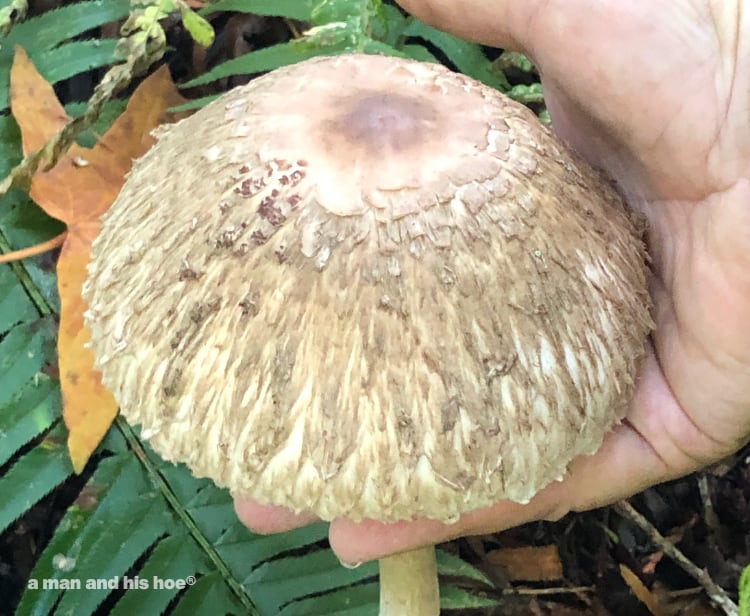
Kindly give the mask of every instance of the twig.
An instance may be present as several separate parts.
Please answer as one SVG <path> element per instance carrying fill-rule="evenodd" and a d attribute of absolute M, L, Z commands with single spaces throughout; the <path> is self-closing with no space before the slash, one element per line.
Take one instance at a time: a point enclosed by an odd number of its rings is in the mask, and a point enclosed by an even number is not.
<path fill-rule="evenodd" d="M 738 607 L 721 587 L 716 584 L 705 570 L 698 567 L 689 559 L 671 542 L 667 539 L 642 515 L 627 502 L 623 500 L 614 505 L 614 509 L 619 513 L 636 524 L 649 536 L 650 540 L 672 559 L 687 573 L 696 580 L 705 591 L 712 602 L 722 609 L 727 616 L 739 616 Z"/>
<path fill-rule="evenodd" d="M 707 474 L 703 472 L 698 475 L 698 484 L 699 492 L 703 505 L 703 514 L 705 522 L 710 529 L 715 531 L 719 526 L 719 520 L 713 506 L 709 488 Z"/>
<path fill-rule="evenodd" d="M 16 261 L 38 255 L 58 247 L 62 245 L 67 235 L 67 230 L 49 240 L 26 248 L 17 250 L 0 255 L 0 263 L 7 263 L 12 261 Z"/>

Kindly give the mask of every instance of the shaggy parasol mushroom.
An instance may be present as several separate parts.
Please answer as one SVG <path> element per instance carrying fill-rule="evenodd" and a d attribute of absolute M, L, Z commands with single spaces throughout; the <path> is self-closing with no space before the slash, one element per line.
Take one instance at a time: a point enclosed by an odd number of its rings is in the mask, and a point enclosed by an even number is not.
<path fill-rule="evenodd" d="M 391 521 L 424 517 L 451 522 L 464 512 L 504 499 L 524 502 L 545 485 L 560 478 L 573 457 L 596 451 L 606 431 L 624 415 L 650 323 L 640 235 L 617 194 L 597 173 L 565 151 L 529 110 L 485 86 L 438 65 L 377 56 L 350 55 L 316 59 L 272 72 L 230 92 L 162 134 L 153 149 L 137 162 L 95 241 L 85 294 L 97 365 L 128 422 L 139 425 L 157 452 L 230 489 L 235 496 L 312 512 L 326 520 L 341 516 Z M 433 549 L 414 552 L 405 572 L 397 569 L 401 556 L 381 561 L 381 613 L 417 615 L 438 613 Z"/>

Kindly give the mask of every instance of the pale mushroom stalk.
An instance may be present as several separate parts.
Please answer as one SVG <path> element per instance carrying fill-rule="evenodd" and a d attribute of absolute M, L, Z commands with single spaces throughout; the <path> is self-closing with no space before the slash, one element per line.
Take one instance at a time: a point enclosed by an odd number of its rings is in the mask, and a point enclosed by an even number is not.
<path fill-rule="evenodd" d="M 642 232 L 610 183 L 562 146 L 529 110 L 487 86 L 438 65 L 380 56 L 347 55 L 315 59 L 274 71 L 228 93 L 160 135 L 158 143 L 135 164 L 118 198 L 103 218 L 84 289 L 96 365 L 124 415 L 165 459 L 186 463 L 196 476 L 210 478 L 237 496 L 315 514 L 326 521 L 341 517 L 392 522 L 420 517 L 452 522 L 465 512 L 505 499 L 523 502 L 561 476 L 574 456 L 593 453 L 627 409 L 650 324 Z M 438 613 L 434 561 L 423 551 L 383 561 L 384 603 L 414 600 L 391 588 L 415 588 L 414 573 L 425 567 L 427 606 L 391 609 L 400 614 Z"/>
<path fill-rule="evenodd" d="M 430 546 L 382 558 L 379 562 L 380 582 L 380 616 L 437 616 L 440 612 L 440 599 L 435 552 L 434 546 Z"/>

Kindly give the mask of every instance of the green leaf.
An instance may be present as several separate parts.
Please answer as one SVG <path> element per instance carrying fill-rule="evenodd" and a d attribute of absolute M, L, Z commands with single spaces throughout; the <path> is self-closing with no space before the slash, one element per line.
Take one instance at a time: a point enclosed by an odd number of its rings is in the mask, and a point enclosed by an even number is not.
<path fill-rule="evenodd" d="M 170 514 L 154 494 L 144 493 L 121 509 L 119 516 L 109 516 L 106 526 L 101 526 L 96 536 L 91 535 L 87 538 L 94 541 L 86 547 L 85 558 L 79 557 L 72 572 L 78 580 L 116 580 L 116 584 L 123 585 L 123 576 L 133 564 L 159 537 L 165 533 L 170 524 Z M 58 614 L 91 614 L 112 591 L 108 588 L 86 589 L 67 591 L 62 598 L 57 609 Z"/>
<path fill-rule="evenodd" d="M 255 569 L 247 579 L 245 584 L 262 613 L 275 614 L 286 604 L 298 599 L 336 589 L 344 585 L 350 585 L 377 575 L 377 563 L 371 562 L 354 569 L 345 569 L 331 551 L 314 551 L 303 555 L 272 560 Z"/>
<path fill-rule="evenodd" d="M 738 606 L 739 616 L 750 616 L 750 565 L 747 565 L 742 572 L 739 582 L 739 602 Z"/>
<path fill-rule="evenodd" d="M 535 103 L 543 103 L 544 100 L 542 87 L 540 83 L 528 84 L 530 85 L 519 84 L 512 87 L 507 93 L 507 95 L 515 100 L 524 104 Z"/>
<path fill-rule="evenodd" d="M 218 574 L 214 573 L 198 579 L 196 583 L 188 589 L 183 596 L 176 609 L 172 612 L 171 616 L 215 616 L 219 614 L 245 614 L 249 616 L 259 616 L 257 611 L 248 612 L 245 606 L 239 603 L 236 598 L 226 592 L 224 581 Z"/>
<path fill-rule="evenodd" d="M 65 444 L 64 432 L 61 427 L 56 427 L 40 446 L 36 447 L 18 459 L 0 479 L 0 494 L 4 494 L 0 503 L 0 533 L 53 489 L 73 473 Z"/>
<path fill-rule="evenodd" d="M 3 43 L 3 52 L 13 55 L 13 46 L 22 45 L 32 58 L 36 52 L 50 49 L 83 33 L 107 23 L 113 22 L 128 15 L 130 4 L 128 0 L 87 0 L 49 11 L 15 26 Z"/>
<path fill-rule="evenodd" d="M 59 386 L 43 374 L 39 379 L 34 379 L 28 382 L 5 404 L 0 405 L 0 465 L 3 465 L 25 445 L 32 439 L 48 429 L 60 416 L 61 404 Z"/>
<path fill-rule="evenodd" d="M 35 55 L 33 59 L 35 66 L 41 75 L 49 82 L 54 84 L 78 74 L 108 65 L 113 62 L 116 41 L 112 39 L 93 39 L 91 40 L 73 41 Z M 7 92 L 0 92 L 0 96 L 7 97 Z"/>
<path fill-rule="evenodd" d="M 436 549 L 436 557 L 439 575 L 444 576 L 461 577 L 478 581 L 491 587 L 494 584 L 480 571 L 455 555 L 440 549 Z"/>
<path fill-rule="evenodd" d="M 0 176 L 5 177 L 10 171 L 21 159 L 21 136 L 19 127 L 13 118 L 8 115 L 0 116 Z"/>
<path fill-rule="evenodd" d="M 331 55 L 346 50 L 346 44 L 339 42 L 324 49 L 308 46 L 298 41 L 290 41 L 250 52 L 221 64 L 204 74 L 182 85 L 182 87 L 192 87 L 209 83 L 216 80 L 238 74 L 254 74 L 268 71 L 321 55 Z"/>
<path fill-rule="evenodd" d="M 221 11 L 248 13 L 266 16 L 276 16 L 303 21 L 309 21 L 312 15 L 312 11 L 315 4 L 315 0 L 220 0 L 198 11 L 204 15 Z"/>
<path fill-rule="evenodd" d="M 249 570 L 266 561 L 271 560 L 292 550 L 307 546 L 314 542 L 324 540 L 327 534 L 327 524 L 318 524 L 288 532 L 265 536 L 253 536 L 252 551 L 247 549 L 248 534 L 246 528 L 236 525 L 229 529 L 216 543 L 217 552 L 238 577 L 244 578 L 249 574 Z"/>
<path fill-rule="evenodd" d="M 137 580 L 131 576 L 134 588 L 138 588 L 138 584 L 145 585 L 148 592 L 126 592 L 108 616 L 130 616 L 134 614 L 141 616 L 160 616 L 166 609 L 169 604 L 180 591 L 176 584 L 171 585 L 171 589 L 157 583 L 159 582 L 184 580 L 188 587 L 194 585 L 195 573 L 201 566 L 201 556 L 196 546 L 185 533 L 177 533 L 159 542 L 138 573 Z"/>
<path fill-rule="evenodd" d="M 195 42 L 204 47 L 208 47 L 213 43 L 215 35 L 213 28 L 209 22 L 204 18 L 191 10 L 187 10 L 182 12 L 182 20 L 183 24 Z"/>
<path fill-rule="evenodd" d="M 402 47 L 402 50 L 411 58 L 415 60 L 425 62 L 440 63 L 440 61 L 427 49 L 422 45 L 409 44 Z"/>
<path fill-rule="evenodd" d="M 50 83 L 56 83 L 81 73 L 110 64 L 113 60 L 116 41 L 105 39 L 95 39 L 91 40 L 69 42 L 53 49 L 38 52 L 32 57 L 35 66 L 42 76 Z M 11 131 L 18 131 L 14 121 L 9 127 L 11 121 L 9 115 L 0 119 L 4 125 L 0 129 L 0 148 L 14 151 L 17 146 L 20 155 L 20 134 L 17 141 Z M 7 109 L 9 98 L 9 70 L 10 64 L 4 67 L 2 51 L 0 51 L 0 105 Z M 3 160 L 3 167 L 9 167 L 0 169 L 0 176 L 4 177 L 10 169 L 9 163 Z M 3 138 L 6 133 L 9 138 Z"/>
<path fill-rule="evenodd" d="M 364 20 L 368 18 L 372 12 L 372 7 L 373 3 L 369 0 L 319 0 L 313 9 L 311 17 L 311 22 L 315 25 L 322 25 L 348 21 L 353 19 Z"/>
<path fill-rule="evenodd" d="M 104 134 L 124 111 L 127 103 L 127 99 L 115 99 L 110 100 L 105 103 L 99 116 L 94 124 L 86 130 L 79 134 L 76 141 L 81 147 L 91 148 L 96 144 L 98 137 Z M 65 108 L 66 113 L 71 117 L 81 116 L 85 111 L 87 106 L 85 102 L 66 103 Z"/>
<path fill-rule="evenodd" d="M 11 266 L 3 263 L 0 267 L 0 337 L 17 324 L 28 322 L 39 317 L 33 304 L 13 273 Z"/>
<path fill-rule="evenodd" d="M 397 47 L 403 35 L 404 30 L 408 22 L 408 20 L 397 7 L 390 5 L 383 5 L 383 16 L 385 21 L 386 31 L 382 42 L 392 47 Z"/>
<path fill-rule="evenodd" d="M 24 194 L 17 190 L 12 190 L 0 199 L 0 251 L 4 252 L 34 245 L 56 236 L 64 230 L 65 226 L 45 213 Z M 31 284 L 35 285 L 35 290 L 27 288 L 26 292 L 30 294 L 39 308 L 44 306 L 43 311 L 48 313 L 50 309 L 58 309 L 59 299 L 53 261 L 47 254 L 8 265 L 0 265 L 0 268 L 8 268 Z"/>
<path fill-rule="evenodd" d="M 43 318 L 36 321 L 29 322 L 11 329 L 0 342 L 0 404 L 5 404 L 29 381 L 35 378 L 45 364 L 52 360 L 54 353 L 55 324 L 51 318 Z"/>
<path fill-rule="evenodd" d="M 499 600 L 475 594 L 452 585 L 446 585 L 441 590 L 441 610 L 474 609 L 485 608 L 497 606 L 500 602 Z"/>
<path fill-rule="evenodd" d="M 409 37 L 420 38 L 434 45 L 441 50 L 459 71 L 492 87 L 504 91 L 509 89 L 510 85 L 502 72 L 495 72 L 491 70 L 491 64 L 484 54 L 480 46 L 463 40 L 431 27 L 416 19 L 412 19 L 405 29 L 403 35 Z"/>
<path fill-rule="evenodd" d="M 40 72 L 51 84 L 93 68 L 105 65 L 114 61 L 114 41 L 101 40 L 87 41 L 72 41 L 79 35 L 126 16 L 129 10 L 129 2 L 125 0 L 88 0 L 43 13 L 13 27 L 0 48 L 0 112 L 8 108 L 9 75 L 16 45 L 23 47 Z"/>
<path fill-rule="evenodd" d="M 318 616 L 323 613 L 329 616 L 378 616 L 379 610 L 379 585 L 376 581 L 350 587 L 320 596 L 299 600 L 288 605 L 279 612 L 279 616 Z"/>
<path fill-rule="evenodd" d="M 189 102 L 169 108 L 169 111 L 173 113 L 178 113 L 184 111 L 190 111 L 199 109 L 203 107 L 214 100 L 218 99 L 222 94 L 214 94 L 190 100 Z"/>

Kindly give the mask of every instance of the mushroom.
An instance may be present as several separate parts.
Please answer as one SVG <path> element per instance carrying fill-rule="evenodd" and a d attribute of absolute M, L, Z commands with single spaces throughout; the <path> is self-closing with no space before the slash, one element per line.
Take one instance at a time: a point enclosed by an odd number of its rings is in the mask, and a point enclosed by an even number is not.
<path fill-rule="evenodd" d="M 439 65 L 379 56 L 348 55 L 314 59 L 274 71 L 230 92 L 161 134 L 157 144 L 136 163 L 94 243 L 84 295 L 90 306 L 86 318 L 103 383 L 113 393 L 127 422 L 138 424 L 157 452 L 243 497 L 331 519 L 342 516 L 390 522 L 421 517 L 453 522 L 463 513 L 504 499 L 525 502 L 544 486 L 561 478 L 573 457 L 595 452 L 607 431 L 625 415 L 650 326 L 641 230 L 610 183 L 564 148 L 529 110 L 490 88 Z M 433 615 L 439 611 L 433 548 L 381 560 L 381 614 Z"/>

